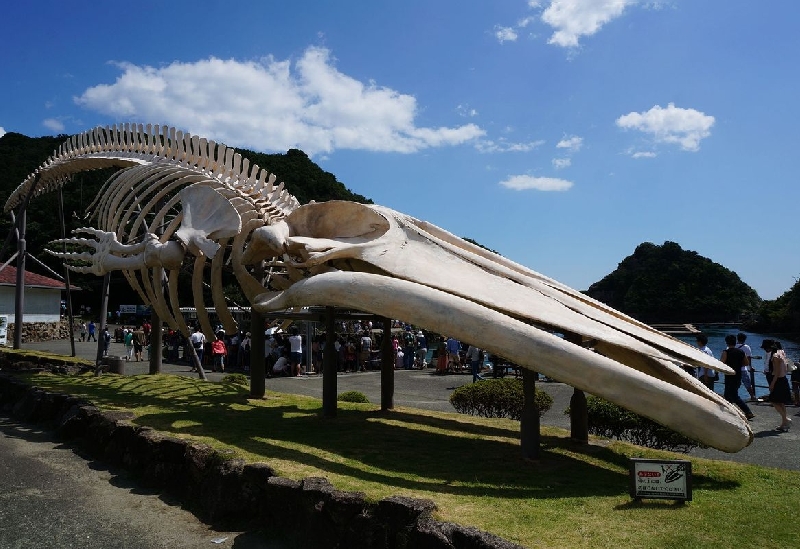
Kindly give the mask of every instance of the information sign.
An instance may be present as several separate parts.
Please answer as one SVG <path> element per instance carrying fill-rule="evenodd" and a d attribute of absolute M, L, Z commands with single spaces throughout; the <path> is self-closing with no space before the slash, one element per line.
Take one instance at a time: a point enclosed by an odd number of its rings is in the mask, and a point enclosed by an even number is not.
<path fill-rule="evenodd" d="M 632 458 L 630 466 L 630 494 L 632 498 L 637 499 L 649 498 L 656 499 L 671 499 L 685 501 L 692 501 L 691 470 L 691 462 L 687 460 L 661 460 L 637 458 Z"/>

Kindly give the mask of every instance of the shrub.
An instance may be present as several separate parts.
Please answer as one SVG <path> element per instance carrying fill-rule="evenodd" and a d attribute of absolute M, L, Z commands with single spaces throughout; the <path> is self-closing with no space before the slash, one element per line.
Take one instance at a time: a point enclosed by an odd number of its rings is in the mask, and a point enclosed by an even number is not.
<path fill-rule="evenodd" d="M 456 389 L 450 396 L 450 402 L 459 413 L 488 417 L 504 417 L 519 420 L 522 414 L 524 398 L 523 391 L 523 384 L 521 379 L 501 378 L 503 379 L 493 379 L 465 385 Z M 535 401 L 540 416 L 550 409 L 553 403 L 552 397 L 544 391 L 535 390 Z"/>
<path fill-rule="evenodd" d="M 703 446 L 698 442 L 657 423 L 598 397 L 587 395 L 588 423 L 589 432 L 595 435 L 627 441 L 637 445 L 663 450 L 668 450 L 686 453 L 696 446 Z"/>
<path fill-rule="evenodd" d="M 347 391 L 338 395 L 337 400 L 343 402 L 365 403 L 369 403 L 369 399 L 362 393 L 358 391 Z"/>
<path fill-rule="evenodd" d="M 239 373 L 232 373 L 224 376 L 221 381 L 224 383 L 228 383 L 247 386 L 249 385 L 249 380 L 247 376 L 243 374 Z"/>

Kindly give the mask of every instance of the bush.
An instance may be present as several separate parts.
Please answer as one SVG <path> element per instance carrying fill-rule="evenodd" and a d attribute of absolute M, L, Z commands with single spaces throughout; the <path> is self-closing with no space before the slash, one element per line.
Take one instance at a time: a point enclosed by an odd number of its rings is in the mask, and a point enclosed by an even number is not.
<path fill-rule="evenodd" d="M 247 386 L 249 385 L 249 380 L 247 376 L 243 374 L 239 373 L 232 373 L 224 376 L 221 381 L 224 383 L 228 383 Z"/>
<path fill-rule="evenodd" d="M 698 442 L 646 418 L 600 398 L 589 395 L 587 399 L 588 417 L 588 427 L 591 434 L 630 442 L 637 445 L 663 450 L 668 450 L 686 453 L 696 446 L 703 446 Z"/>
<path fill-rule="evenodd" d="M 518 420 L 521 418 L 524 400 L 522 379 L 515 379 L 504 378 L 500 379 L 493 379 L 465 385 L 456 389 L 450 396 L 450 402 L 459 413 L 488 417 L 504 417 Z M 540 416 L 552 407 L 553 401 L 552 397 L 544 391 L 536 390 L 535 395 L 535 401 Z"/>
<path fill-rule="evenodd" d="M 365 403 L 369 403 L 368 397 L 362 393 L 358 391 L 347 391 L 338 395 L 337 400 L 342 402 Z"/>

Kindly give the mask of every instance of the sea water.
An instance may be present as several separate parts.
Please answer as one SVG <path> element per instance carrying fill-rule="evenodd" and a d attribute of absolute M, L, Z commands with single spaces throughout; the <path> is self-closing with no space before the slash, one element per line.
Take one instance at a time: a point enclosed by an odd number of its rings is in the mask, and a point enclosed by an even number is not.
<path fill-rule="evenodd" d="M 747 337 L 745 343 L 750 346 L 752 353 L 751 367 L 755 374 L 755 389 L 757 397 L 765 396 L 769 393 L 767 380 L 763 372 L 766 368 L 765 361 L 768 353 L 760 348 L 764 339 L 778 340 L 782 345 L 788 357 L 795 361 L 800 360 L 800 343 L 778 336 L 742 331 Z M 737 335 L 741 331 L 734 328 L 696 325 L 708 338 L 708 346 L 713 353 L 715 358 L 720 358 L 722 351 L 726 349 L 727 345 L 724 340 L 725 336 L 730 334 Z M 724 378 L 721 373 L 719 381 L 715 382 L 715 391 L 722 395 L 724 388 Z M 696 347 L 695 335 L 685 336 L 681 335 L 677 338 Z M 740 385 L 739 394 L 746 402 L 749 397 L 749 393 L 744 387 Z"/>

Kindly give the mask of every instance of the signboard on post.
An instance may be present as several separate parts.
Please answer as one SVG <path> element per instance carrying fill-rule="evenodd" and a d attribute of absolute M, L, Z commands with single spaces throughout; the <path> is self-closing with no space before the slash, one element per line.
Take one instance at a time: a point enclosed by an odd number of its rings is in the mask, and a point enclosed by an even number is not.
<path fill-rule="evenodd" d="M 691 467 L 691 462 L 687 460 L 663 460 L 636 458 L 632 458 L 630 466 L 630 494 L 633 499 L 640 500 L 644 498 L 653 499 L 671 499 L 683 502 L 692 500 Z"/>
<path fill-rule="evenodd" d="M 122 314 L 128 314 L 135 315 L 137 311 L 137 305 L 119 305 L 119 312 Z"/>
<path fill-rule="evenodd" d="M 8 315 L 0 315 L 0 345 L 5 346 L 7 345 L 7 330 L 9 318 Z"/>

